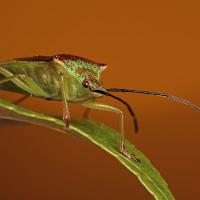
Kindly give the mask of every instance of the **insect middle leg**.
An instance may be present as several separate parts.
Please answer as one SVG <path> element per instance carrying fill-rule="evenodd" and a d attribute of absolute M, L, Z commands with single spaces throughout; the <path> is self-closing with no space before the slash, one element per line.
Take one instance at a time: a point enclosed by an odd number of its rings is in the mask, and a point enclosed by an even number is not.
<path fill-rule="evenodd" d="M 120 120 L 121 136 L 120 146 L 119 149 L 120 147 L 120 152 L 127 157 L 137 162 L 139 162 L 141 161 L 140 158 L 133 154 L 127 151 L 125 145 L 124 127 L 124 117 L 123 112 L 119 109 L 113 106 L 100 103 L 96 102 L 86 102 L 81 105 L 83 105 L 87 107 L 87 108 L 94 109 L 109 111 L 114 112 L 120 114 Z"/>
<path fill-rule="evenodd" d="M 67 78 L 63 75 L 65 74 L 60 74 L 60 83 L 62 96 L 63 104 L 63 117 L 64 125 L 64 129 L 67 130 L 69 125 L 70 116 L 69 112 L 67 98 L 68 100 L 68 89 Z"/>

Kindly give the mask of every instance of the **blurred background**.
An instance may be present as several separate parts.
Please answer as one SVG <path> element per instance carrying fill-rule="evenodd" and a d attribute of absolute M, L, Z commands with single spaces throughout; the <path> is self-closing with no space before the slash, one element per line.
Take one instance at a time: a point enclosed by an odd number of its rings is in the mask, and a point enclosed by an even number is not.
<path fill-rule="evenodd" d="M 11 58 L 38 55 L 50 55 L 60 53 L 68 53 L 85 57 L 101 63 L 107 63 L 108 67 L 102 75 L 102 81 L 106 87 L 121 87 L 133 89 L 142 89 L 168 92 L 191 101 L 200 105 L 199 89 L 200 55 L 200 14 L 199 10 L 200 6 L 198 1 L 158 1 L 104 0 L 98 1 L 94 0 L 74 1 L 63 0 L 51 1 L 27 1 L 23 0 L 13 1 L 0 2 L 1 11 L 0 16 L 1 31 L 0 60 L 3 61 Z M 8 200 L 57 199 L 130 199 L 153 199 L 134 176 L 112 157 L 89 142 L 44 128 L 32 125 L 0 121 L 0 199 Z M 139 123 L 140 134 L 134 136 L 132 128 L 132 122 L 126 110 L 114 100 L 107 98 L 102 99 L 106 103 L 113 104 L 124 110 L 125 116 L 126 137 L 151 160 L 167 182 L 176 199 L 200 199 L 199 184 L 200 170 L 200 157 L 199 153 L 200 141 L 200 113 L 196 112 L 189 107 L 158 97 L 139 94 L 118 94 L 130 103 L 136 112 Z M 51 102 L 34 98 L 30 98 L 20 105 L 46 114 L 57 115 L 62 115 L 62 102 Z M 116 114 L 100 111 L 93 111 L 90 116 L 92 119 L 100 121 L 118 130 L 119 118 Z M 84 110 L 80 105 L 71 105 L 70 110 L 72 117 L 81 117 Z M 0 98 L 12 101 L 16 100 L 21 95 L 2 91 L 0 91 Z"/>

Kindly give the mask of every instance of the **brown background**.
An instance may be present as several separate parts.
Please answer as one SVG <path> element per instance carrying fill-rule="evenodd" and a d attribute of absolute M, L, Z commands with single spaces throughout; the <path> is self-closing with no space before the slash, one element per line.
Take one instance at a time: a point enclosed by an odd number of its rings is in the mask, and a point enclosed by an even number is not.
<path fill-rule="evenodd" d="M 165 91 L 190 100 L 196 104 L 200 104 L 199 91 L 200 86 L 199 79 L 200 30 L 199 25 L 200 19 L 199 4 L 193 1 L 186 3 L 182 1 L 149 1 L 113 0 L 55 1 L 6 1 L 0 3 L 0 18 L 0 59 L 4 60 L 15 57 L 38 55 L 49 55 L 57 53 L 69 53 L 89 58 L 109 65 L 102 78 L 104 83 L 107 87 L 119 87 Z M 130 173 L 113 158 L 92 144 L 48 129 L 30 125 L 10 124 L 1 123 L 0 132 L 0 200 L 64 199 L 153 199 L 134 176 Z M 143 152 L 149 157 L 169 184 L 172 191 L 177 199 L 200 199 L 199 185 L 200 169 L 199 143 L 200 144 L 199 126 L 200 114 L 186 106 L 157 97 L 129 94 L 118 94 L 133 105 L 139 121 L 140 127 L 140 135 L 133 135 L 131 120 L 126 110 L 126 136 Z M 49 102 L 32 97 L 21 105 L 33 110 L 60 116 L 62 107 L 60 102 Z M 117 115 L 98 111 L 93 111 L 91 118 L 101 121 L 117 129 L 118 119 Z M 10 101 L 17 99 L 20 95 L 0 91 L 0 98 L 6 99 Z M 71 105 L 71 116 L 81 116 L 83 109 L 79 106 Z M 105 98 L 104 102 L 113 103 L 123 108 L 114 101 Z"/>

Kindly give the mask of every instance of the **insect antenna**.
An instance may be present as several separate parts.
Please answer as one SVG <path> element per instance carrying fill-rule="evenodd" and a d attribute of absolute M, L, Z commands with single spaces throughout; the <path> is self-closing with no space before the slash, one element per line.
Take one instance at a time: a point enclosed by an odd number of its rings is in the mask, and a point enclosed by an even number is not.
<path fill-rule="evenodd" d="M 109 96 L 119 101 L 126 106 L 128 110 L 131 115 L 132 119 L 133 119 L 134 129 L 137 134 L 138 130 L 138 125 L 137 121 L 136 116 L 131 107 L 127 102 L 120 98 L 114 95 L 109 93 L 106 91 L 94 89 L 90 88 L 91 91 L 94 92 L 102 94 L 106 96 Z"/>
<path fill-rule="evenodd" d="M 112 92 L 123 92 L 138 93 L 145 94 L 154 95 L 158 96 L 165 97 L 174 101 L 190 106 L 194 109 L 198 111 L 199 112 L 200 112 L 200 108 L 197 106 L 188 101 L 177 97 L 166 93 L 160 92 L 147 91 L 143 90 L 132 90 L 121 88 L 111 88 L 107 89 L 107 91 Z"/>

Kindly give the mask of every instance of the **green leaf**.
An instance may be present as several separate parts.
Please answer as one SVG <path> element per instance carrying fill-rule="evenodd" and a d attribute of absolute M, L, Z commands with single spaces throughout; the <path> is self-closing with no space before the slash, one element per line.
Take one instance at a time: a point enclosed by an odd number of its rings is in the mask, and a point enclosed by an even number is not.
<path fill-rule="evenodd" d="M 152 165 L 148 159 L 138 150 L 129 142 L 126 139 L 126 146 L 128 151 L 136 155 L 141 158 L 141 162 L 139 163 L 129 159 L 122 155 L 119 151 L 120 134 L 114 130 L 100 123 L 95 122 L 90 120 L 80 119 L 75 119 L 70 122 L 69 129 L 71 129 L 67 132 L 62 128 L 64 124 L 62 120 L 49 116 L 31 111 L 15 105 L 3 100 L 0 100 L 0 118 L 20 121 L 47 127 L 64 133 L 69 133 L 73 135 L 79 136 L 87 139 L 113 156 L 131 172 L 136 175 L 139 180 L 152 195 L 158 200 L 175 200 L 168 187 L 168 186 L 157 170 Z"/>

